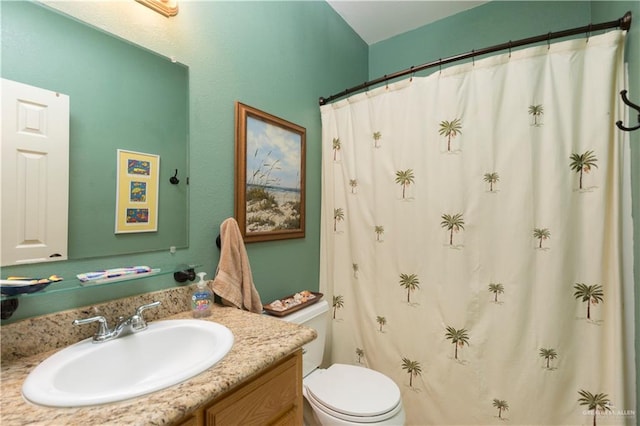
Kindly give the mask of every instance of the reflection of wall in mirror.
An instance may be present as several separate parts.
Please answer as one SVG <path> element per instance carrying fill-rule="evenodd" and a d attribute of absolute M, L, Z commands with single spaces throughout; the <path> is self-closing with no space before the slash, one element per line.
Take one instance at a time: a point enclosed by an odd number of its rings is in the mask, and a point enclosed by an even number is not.
<path fill-rule="evenodd" d="M 38 4 L 29 2 L 2 2 L 2 33 L 12 35 L 1 39 L 3 56 L 2 77 L 68 94 L 71 99 L 69 194 L 69 258 L 74 259 L 166 249 L 171 246 L 184 247 L 188 245 L 188 192 L 185 179 L 178 185 L 169 185 L 169 179 L 176 169 L 187 176 L 188 110 L 188 70 L 185 66 L 62 15 Z M 114 221 L 116 182 L 116 148 L 155 153 L 168 160 L 161 165 L 158 209 L 162 217 L 157 232 L 137 234 L 114 234 Z"/>

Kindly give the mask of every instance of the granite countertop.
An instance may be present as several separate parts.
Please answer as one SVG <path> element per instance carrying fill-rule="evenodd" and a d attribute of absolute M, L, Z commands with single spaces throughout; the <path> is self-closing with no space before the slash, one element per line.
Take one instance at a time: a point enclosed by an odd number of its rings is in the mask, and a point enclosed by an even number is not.
<path fill-rule="evenodd" d="M 3 355 L 1 374 L 1 407 L 0 422 L 3 426 L 28 425 L 162 425 L 175 423 L 211 400 L 314 339 L 316 335 L 315 330 L 263 315 L 255 314 L 233 308 L 215 306 L 212 315 L 204 320 L 215 321 L 228 327 L 234 333 L 234 344 L 229 353 L 218 363 L 204 372 L 184 382 L 156 392 L 124 401 L 96 406 L 76 408 L 51 408 L 34 405 L 26 401 L 21 394 L 22 383 L 32 369 L 59 349 L 50 350 L 30 356 L 9 359 Z M 180 319 L 191 318 L 190 311 L 168 316 L 162 319 Z"/>

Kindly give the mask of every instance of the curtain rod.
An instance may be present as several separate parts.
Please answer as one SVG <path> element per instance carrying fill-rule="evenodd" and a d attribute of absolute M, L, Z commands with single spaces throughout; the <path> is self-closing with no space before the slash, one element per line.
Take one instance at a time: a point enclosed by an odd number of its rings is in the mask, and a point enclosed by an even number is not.
<path fill-rule="evenodd" d="M 526 45 L 579 34 L 586 33 L 588 37 L 591 32 L 601 30 L 613 28 L 619 28 L 623 30 L 628 30 L 631 26 L 632 14 L 629 10 L 624 16 L 616 20 L 597 24 L 590 24 L 586 26 L 555 32 L 550 32 L 546 34 L 508 42 L 461 54 L 416 66 L 375 79 L 350 88 L 326 98 L 322 97 L 319 98 L 319 104 L 324 105 L 338 99 L 353 93 L 384 82 L 411 74 L 434 67 L 498 51 L 510 49 Z"/>

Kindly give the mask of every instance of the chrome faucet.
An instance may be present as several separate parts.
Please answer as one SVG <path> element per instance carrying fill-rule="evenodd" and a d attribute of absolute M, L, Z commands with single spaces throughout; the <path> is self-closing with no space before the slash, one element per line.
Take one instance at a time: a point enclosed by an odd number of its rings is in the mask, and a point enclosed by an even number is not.
<path fill-rule="evenodd" d="M 97 316 L 84 319 L 77 319 L 73 321 L 73 325 L 81 325 L 94 322 L 98 322 L 98 329 L 92 338 L 93 343 L 100 343 L 115 339 L 124 333 L 127 334 L 139 332 L 147 328 L 147 324 L 142 314 L 147 309 L 159 306 L 161 303 L 158 301 L 144 305 L 138 307 L 133 315 L 127 318 L 119 317 L 116 326 L 110 331 L 107 321 L 104 316 Z"/>

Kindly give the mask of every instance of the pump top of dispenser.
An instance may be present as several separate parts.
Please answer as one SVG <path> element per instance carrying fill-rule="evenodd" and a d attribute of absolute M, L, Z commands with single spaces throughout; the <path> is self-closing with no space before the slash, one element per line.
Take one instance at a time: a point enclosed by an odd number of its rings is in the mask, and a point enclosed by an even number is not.
<path fill-rule="evenodd" d="M 197 273 L 197 275 L 200 279 L 198 283 L 197 282 L 198 287 L 202 287 L 206 286 L 206 282 L 204 280 L 205 275 L 206 277 L 206 272 L 201 272 Z"/>

